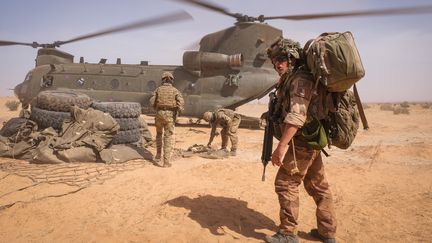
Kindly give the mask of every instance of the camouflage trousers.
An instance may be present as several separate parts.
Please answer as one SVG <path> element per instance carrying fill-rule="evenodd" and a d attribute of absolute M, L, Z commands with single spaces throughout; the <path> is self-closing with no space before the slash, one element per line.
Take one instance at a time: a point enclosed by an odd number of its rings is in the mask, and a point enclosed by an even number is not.
<path fill-rule="evenodd" d="M 275 182 L 275 190 L 279 198 L 280 210 L 280 230 L 285 234 L 297 234 L 297 222 L 299 210 L 299 186 L 302 181 L 307 192 L 314 200 L 317 207 L 316 209 L 317 225 L 318 231 L 323 237 L 334 238 L 337 226 L 332 194 L 327 181 L 320 151 L 309 148 L 305 143 L 295 138 L 295 152 L 299 173 L 290 173 L 294 168 L 292 146 L 290 146 L 283 160 L 283 164 L 278 171 Z"/>
<path fill-rule="evenodd" d="M 226 149 L 228 144 L 228 140 L 232 141 L 231 142 L 231 151 L 237 151 L 238 141 L 237 131 L 241 121 L 241 119 L 240 115 L 236 114 L 235 115 L 233 119 L 232 118 L 231 126 L 227 127 L 223 127 L 221 131 L 222 145 L 221 144 L 222 149 Z"/>
<path fill-rule="evenodd" d="M 161 156 L 162 148 L 163 146 L 163 156 L 164 162 L 169 162 L 170 160 L 172 149 L 174 145 L 174 136 L 175 124 L 174 111 L 166 110 L 158 110 L 156 114 L 155 121 L 156 130 L 157 134 L 156 135 L 156 139 L 157 155 Z"/>

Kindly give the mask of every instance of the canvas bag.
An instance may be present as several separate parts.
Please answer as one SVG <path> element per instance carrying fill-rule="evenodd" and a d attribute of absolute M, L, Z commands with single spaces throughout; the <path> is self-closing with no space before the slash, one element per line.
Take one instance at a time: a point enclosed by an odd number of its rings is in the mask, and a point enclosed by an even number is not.
<path fill-rule="evenodd" d="M 342 92 L 350 88 L 366 74 L 357 48 L 355 44 L 353 36 L 351 32 L 337 33 L 339 32 L 328 32 L 320 35 L 306 44 L 304 50 L 307 65 L 316 80 L 319 81 L 326 86 L 329 92 Z"/>
<path fill-rule="evenodd" d="M 345 149 L 349 148 L 353 141 L 357 133 L 359 126 L 360 119 L 359 114 L 356 103 L 355 97 L 353 92 L 349 90 L 342 93 L 329 93 L 329 95 L 337 95 L 338 99 L 337 103 L 337 107 L 330 108 L 329 115 L 326 122 L 328 126 L 327 131 L 328 132 L 329 144 L 337 147 L 341 149 Z"/>

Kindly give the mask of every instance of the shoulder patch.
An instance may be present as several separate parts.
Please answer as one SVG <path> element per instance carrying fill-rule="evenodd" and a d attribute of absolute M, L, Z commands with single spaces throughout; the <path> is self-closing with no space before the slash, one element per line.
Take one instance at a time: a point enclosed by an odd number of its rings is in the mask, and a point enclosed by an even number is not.
<path fill-rule="evenodd" d="M 294 79 L 291 85 L 291 92 L 295 95 L 306 99 L 310 99 L 312 96 L 313 86 L 313 82 L 310 80 L 300 77 L 298 78 Z"/>

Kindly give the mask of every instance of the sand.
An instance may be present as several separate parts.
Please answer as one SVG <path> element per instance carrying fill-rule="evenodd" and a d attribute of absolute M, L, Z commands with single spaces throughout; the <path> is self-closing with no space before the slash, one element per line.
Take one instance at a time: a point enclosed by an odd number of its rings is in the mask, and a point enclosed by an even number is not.
<path fill-rule="evenodd" d="M 171 168 L 159 168 L 146 161 L 137 160 L 115 165 L 88 163 L 57 165 L 33 165 L 23 161 L 0 157 L 0 242 L 262 242 L 265 235 L 274 233 L 277 229 L 279 208 L 273 184 L 277 168 L 269 165 L 267 169 L 267 181 L 261 182 L 262 165 L 260 159 L 263 130 L 239 129 L 240 145 L 237 157 L 219 160 L 205 159 L 198 157 L 176 159 Z M 371 128 L 367 131 L 360 131 L 352 147 L 347 150 L 330 149 L 330 158 L 324 158 L 326 171 L 333 190 L 338 220 L 337 242 L 431 242 L 432 208 L 432 109 L 424 109 L 418 105 L 410 107 L 410 114 L 395 115 L 390 111 L 381 111 L 377 105 L 373 105 L 365 111 Z M 317 242 L 304 233 L 315 227 L 315 207 L 313 201 L 301 186 L 299 226 L 300 242 Z M 210 129 L 206 127 L 191 127 L 181 126 L 176 128 L 176 147 L 183 150 L 196 143 L 206 144 Z M 259 116 L 267 106 L 257 104 L 240 107 L 239 112 L 248 115 Z M 16 115 L 18 113 L 7 111 L 4 102 L 14 98 L 4 97 L 0 99 L 0 123 Z M 220 137 L 214 141 L 220 146 Z"/>

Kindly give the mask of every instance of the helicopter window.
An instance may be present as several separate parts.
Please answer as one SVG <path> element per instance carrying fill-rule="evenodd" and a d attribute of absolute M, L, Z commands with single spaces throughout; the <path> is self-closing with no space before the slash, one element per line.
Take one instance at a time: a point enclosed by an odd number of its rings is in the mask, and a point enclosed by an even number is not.
<path fill-rule="evenodd" d="M 26 76 L 24 81 L 29 81 L 32 77 L 32 72 L 30 72 L 32 71 L 28 72 Z"/>
<path fill-rule="evenodd" d="M 184 92 L 188 94 L 192 94 L 195 93 L 196 89 L 195 86 L 197 85 L 194 83 L 189 83 Z"/>
<path fill-rule="evenodd" d="M 115 79 L 111 80 L 111 85 L 112 89 L 116 89 L 119 88 L 120 83 L 118 79 Z"/>
<path fill-rule="evenodd" d="M 152 80 L 150 80 L 147 84 L 147 90 L 151 92 L 155 91 L 156 89 L 156 82 Z"/>
<path fill-rule="evenodd" d="M 39 85 L 43 88 L 49 87 L 52 86 L 53 82 L 53 76 L 49 75 L 47 76 L 43 76 L 41 80 L 41 85 Z"/>
<path fill-rule="evenodd" d="M 85 79 L 81 77 L 82 78 L 79 78 L 76 82 L 79 86 L 83 86 L 85 83 Z"/>

